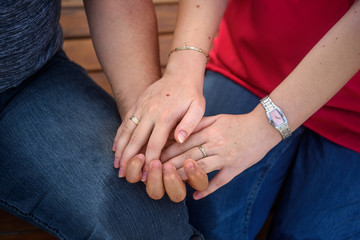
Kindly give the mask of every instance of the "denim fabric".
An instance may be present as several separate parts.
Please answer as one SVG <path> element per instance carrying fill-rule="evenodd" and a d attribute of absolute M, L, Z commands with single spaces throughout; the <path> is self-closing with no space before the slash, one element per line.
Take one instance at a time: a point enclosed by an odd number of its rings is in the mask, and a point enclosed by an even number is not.
<path fill-rule="evenodd" d="M 157 201 L 152 200 L 147 196 L 143 183 L 131 184 L 117 177 L 117 171 L 113 167 L 112 141 L 120 122 L 114 100 L 90 79 L 82 68 L 68 60 L 62 51 L 37 73 L 17 87 L 0 94 L 0 207 L 42 228 L 61 239 L 190 239 L 194 231 L 188 220 L 188 213 L 184 203 L 173 203 L 166 197 Z"/>
<path fill-rule="evenodd" d="M 274 207 L 275 215 L 272 229 L 269 239 L 343 239 L 360 239 L 360 154 L 339 146 L 330 142 L 304 127 L 299 127 L 292 136 L 279 144 L 274 148 L 259 162 L 236 177 L 232 181 L 204 199 L 195 201 L 190 197 L 186 198 L 190 217 L 190 223 L 204 234 L 205 239 L 255 239 L 273 206 L 275 199 L 279 197 L 278 204 Z M 206 115 L 227 114 L 241 114 L 249 112 L 259 103 L 260 99 L 236 83 L 217 73 L 208 71 L 206 75 L 204 86 L 204 95 L 207 102 Z M 194 191 L 188 189 L 190 195 Z M 216 171 L 209 176 L 215 176 Z"/>

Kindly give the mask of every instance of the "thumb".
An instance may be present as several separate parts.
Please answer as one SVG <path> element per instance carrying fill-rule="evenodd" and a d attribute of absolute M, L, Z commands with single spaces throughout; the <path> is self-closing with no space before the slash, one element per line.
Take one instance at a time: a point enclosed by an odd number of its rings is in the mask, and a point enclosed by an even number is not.
<path fill-rule="evenodd" d="M 205 110 L 205 100 L 204 100 L 200 102 L 198 101 L 192 101 L 187 111 L 184 116 L 180 122 L 177 126 L 174 132 L 174 136 L 177 142 L 182 143 L 187 139 L 197 126 L 201 120 L 204 114 Z"/>

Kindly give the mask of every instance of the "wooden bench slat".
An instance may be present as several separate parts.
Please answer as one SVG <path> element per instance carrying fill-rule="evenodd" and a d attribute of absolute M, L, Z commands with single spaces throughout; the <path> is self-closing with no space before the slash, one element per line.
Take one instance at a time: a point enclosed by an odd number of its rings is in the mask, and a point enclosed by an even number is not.
<path fill-rule="evenodd" d="M 86 37 L 90 37 L 90 34 L 88 25 L 85 13 L 84 8 L 80 7 L 80 8 L 75 7 L 77 8 L 63 8 L 61 14 L 60 21 L 65 39 L 68 38 Z"/>
<path fill-rule="evenodd" d="M 70 59 L 83 67 L 88 71 L 101 71 L 101 67 L 99 62 L 96 56 L 95 50 L 94 50 L 91 39 L 87 39 L 77 39 L 65 40 L 63 48 L 65 52 Z"/>
<path fill-rule="evenodd" d="M 66 8 L 63 8 L 61 13 L 60 22 L 63 29 L 64 37 L 67 38 L 81 38 L 90 37 L 90 34 L 85 12 L 83 7 L 70 7 Z M 176 18 L 176 14 L 178 6 L 175 3 L 170 5 L 159 5 L 155 6 L 158 22 L 158 27 L 159 33 L 166 33 L 173 32 L 175 26 Z"/>
<path fill-rule="evenodd" d="M 101 71 L 101 67 L 97 57 L 90 38 L 84 39 L 69 39 L 64 42 L 64 50 L 70 59 L 83 67 L 88 71 Z M 159 35 L 160 49 L 160 60 L 161 66 L 166 66 L 173 36 L 173 35 L 169 34 Z"/>
<path fill-rule="evenodd" d="M 104 73 L 102 72 L 90 72 L 89 75 L 94 81 L 108 93 L 113 96 L 113 95 L 110 84 L 109 83 Z"/>

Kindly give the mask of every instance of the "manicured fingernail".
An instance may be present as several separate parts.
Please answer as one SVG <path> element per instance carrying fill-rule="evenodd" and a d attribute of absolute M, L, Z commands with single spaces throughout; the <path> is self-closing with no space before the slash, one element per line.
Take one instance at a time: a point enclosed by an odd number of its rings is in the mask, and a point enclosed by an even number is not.
<path fill-rule="evenodd" d="M 120 167 L 119 170 L 118 177 L 120 178 L 124 177 L 125 173 L 124 175 L 124 171 L 123 167 Z"/>
<path fill-rule="evenodd" d="M 195 166 L 193 162 L 191 161 L 190 161 L 186 163 L 186 167 L 189 169 L 193 169 Z"/>
<path fill-rule="evenodd" d="M 147 172 L 143 172 L 141 177 L 141 181 L 143 181 L 143 182 L 147 180 L 147 177 L 148 173 Z"/>
<path fill-rule="evenodd" d="M 202 196 L 199 192 L 196 192 L 193 194 L 193 198 L 196 200 L 200 199 Z"/>
<path fill-rule="evenodd" d="M 115 158 L 114 161 L 114 166 L 115 168 L 119 168 L 120 160 L 119 158 Z"/>
<path fill-rule="evenodd" d="M 181 143 L 183 143 L 185 140 L 187 136 L 187 133 L 185 131 L 181 131 L 179 132 L 177 138 L 178 136 L 178 141 Z"/>

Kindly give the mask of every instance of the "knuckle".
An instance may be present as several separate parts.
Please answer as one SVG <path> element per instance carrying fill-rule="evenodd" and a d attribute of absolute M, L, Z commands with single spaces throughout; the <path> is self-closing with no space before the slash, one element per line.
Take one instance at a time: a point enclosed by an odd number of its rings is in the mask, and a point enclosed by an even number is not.
<path fill-rule="evenodd" d="M 158 110 L 159 106 L 159 104 L 157 103 L 152 102 L 151 104 L 147 104 L 149 105 L 145 108 L 148 109 L 148 112 L 156 112 Z"/>
<path fill-rule="evenodd" d="M 158 145 L 155 143 L 151 143 L 149 142 L 146 148 L 146 151 L 147 159 L 151 160 L 156 159 L 157 159 L 159 154 L 158 153 L 159 149 L 158 151 Z"/>
<path fill-rule="evenodd" d="M 129 144 L 137 144 L 138 140 L 139 142 L 139 137 L 135 134 L 133 134 L 130 139 L 129 142 Z"/>
<path fill-rule="evenodd" d="M 185 152 L 184 155 L 184 160 L 190 159 L 194 159 L 193 156 L 194 155 L 190 152 Z"/>
<path fill-rule="evenodd" d="M 205 171 L 207 167 L 207 163 L 206 165 L 205 161 L 198 161 L 197 163 L 200 167 L 202 169 Z"/>
<path fill-rule="evenodd" d="M 175 182 L 177 179 L 177 177 L 175 173 L 173 172 L 168 172 L 164 174 L 164 181 L 169 182 Z"/>
<path fill-rule="evenodd" d="M 132 132 L 132 130 L 130 126 L 131 125 L 125 124 L 124 125 L 122 129 L 122 133 L 124 134 L 128 134 Z"/>
<path fill-rule="evenodd" d="M 170 113 L 170 111 L 164 111 L 161 115 L 160 113 L 159 120 L 162 123 L 167 123 L 171 122 L 173 114 Z"/>

